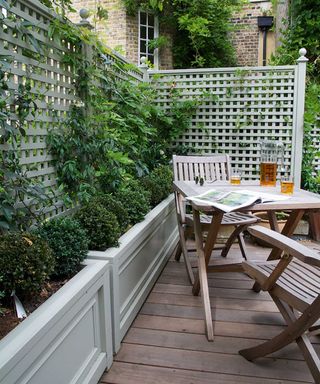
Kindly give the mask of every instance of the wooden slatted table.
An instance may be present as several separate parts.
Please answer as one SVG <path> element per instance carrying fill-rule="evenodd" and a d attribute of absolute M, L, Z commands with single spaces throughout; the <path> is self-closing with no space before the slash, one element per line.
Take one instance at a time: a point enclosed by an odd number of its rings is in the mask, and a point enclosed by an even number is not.
<path fill-rule="evenodd" d="M 209 267 L 209 262 L 217 237 L 223 216 L 223 212 L 213 208 L 212 206 L 200 205 L 192 202 L 194 220 L 196 247 L 198 259 L 198 271 L 193 288 L 193 294 L 198 295 L 201 290 L 205 321 L 206 334 L 209 341 L 212 341 L 214 337 L 212 318 L 209 294 L 207 273 L 211 271 L 240 271 L 242 259 L 237 262 L 228 263 L 228 261 L 222 264 L 213 265 Z M 295 188 L 293 195 L 288 195 L 288 199 L 269 203 L 261 203 L 241 209 L 241 211 L 248 212 L 253 212 L 266 211 L 268 215 L 271 228 L 279 232 L 276 217 L 276 211 L 287 211 L 290 213 L 286 223 L 281 233 L 289 237 L 292 235 L 297 225 L 305 212 L 314 212 L 320 210 L 320 195 Z M 174 189 L 184 197 L 188 197 L 198 195 L 212 189 L 228 191 L 232 191 L 244 189 L 271 194 L 280 194 L 280 186 L 272 187 L 262 187 L 256 182 L 243 182 L 238 186 L 227 184 L 224 182 L 206 183 L 201 187 L 193 181 L 184 182 L 180 180 L 173 183 Z M 212 218 L 205 244 L 204 244 L 200 221 L 200 211 L 211 214 Z M 269 255 L 268 260 L 273 260 L 281 257 L 281 250 L 274 248 Z M 258 292 L 259 286 L 255 285 L 254 288 Z"/>

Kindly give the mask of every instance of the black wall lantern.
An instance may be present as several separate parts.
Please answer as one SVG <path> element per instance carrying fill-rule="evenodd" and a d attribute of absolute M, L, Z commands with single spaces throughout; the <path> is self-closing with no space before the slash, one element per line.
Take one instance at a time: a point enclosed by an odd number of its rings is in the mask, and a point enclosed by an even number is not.
<path fill-rule="evenodd" d="M 266 64 L 266 60 L 267 44 L 267 34 L 268 30 L 272 27 L 273 23 L 273 16 L 258 16 L 258 26 L 261 30 L 263 33 L 263 66 L 267 65 Z"/>

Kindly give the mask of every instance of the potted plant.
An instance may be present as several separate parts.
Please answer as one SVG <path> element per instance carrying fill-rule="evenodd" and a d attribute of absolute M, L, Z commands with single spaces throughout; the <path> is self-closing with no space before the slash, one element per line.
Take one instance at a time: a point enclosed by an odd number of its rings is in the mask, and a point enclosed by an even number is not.
<path fill-rule="evenodd" d="M 75 382 L 73 383 L 96 382 L 106 368 L 110 367 L 112 362 L 112 340 L 109 291 L 110 291 L 110 266 L 108 262 L 88 260 L 84 261 L 79 272 L 79 264 L 86 254 L 87 242 L 84 237 L 84 233 L 77 223 L 67 218 L 46 223 L 35 233 L 9 233 L 0 237 L 0 262 L 7 267 L 0 269 L 7 274 L 1 278 L 0 289 L 7 293 L 14 289 L 20 296 L 37 295 L 42 284 L 49 274 L 67 276 L 73 271 L 78 271 L 70 280 L 12 331 L 0 341 L 0 382 L 13 383 L 22 379 L 35 383 Z M 49 248 L 48 243 L 52 245 L 53 251 Z"/>

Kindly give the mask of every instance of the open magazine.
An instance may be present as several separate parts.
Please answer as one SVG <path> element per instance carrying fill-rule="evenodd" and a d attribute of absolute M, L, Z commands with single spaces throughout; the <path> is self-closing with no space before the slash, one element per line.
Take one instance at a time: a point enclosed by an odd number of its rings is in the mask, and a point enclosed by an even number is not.
<path fill-rule="evenodd" d="M 220 210 L 225 212 L 229 212 L 253 205 L 257 203 L 264 203 L 276 201 L 286 200 L 290 197 L 284 196 L 264 193 L 260 193 L 247 190 L 229 191 L 221 191 L 212 189 L 202 194 L 195 196 L 185 198 L 190 201 L 193 201 L 197 204 L 202 205 L 212 206 Z"/>

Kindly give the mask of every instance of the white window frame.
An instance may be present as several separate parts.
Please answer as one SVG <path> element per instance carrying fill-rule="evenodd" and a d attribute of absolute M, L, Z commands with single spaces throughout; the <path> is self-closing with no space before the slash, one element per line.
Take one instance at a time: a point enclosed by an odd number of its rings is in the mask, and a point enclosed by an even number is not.
<path fill-rule="evenodd" d="M 148 37 L 148 27 L 150 26 L 148 23 L 148 16 L 149 14 L 153 15 L 154 19 L 154 25 L 151 26 L 154 28 L 154 36 L 153 40 L 159 37 L 159 24 L 158 17 L 152 12 L 143 10 L 139 10 L 138 13 L 138 64 L 140 64 L 140 60 L 141 56 L 145 56 L 145 53 L 141 54 L 140 45 L 142 39 L 140 34 L 141 32 L 141 13 L 145 13 L 146 15 L 146 24 L 142 25 L 146 27 L 146 38 L 142 40 L 146 40 L 146 47 L 148 53 L 148 44 L 147 44 L 149 40 Z M 154 63 L 153 64 L 156 71 L 159 67 L 159 50 L 157 47 L 153 52 Z"/>

